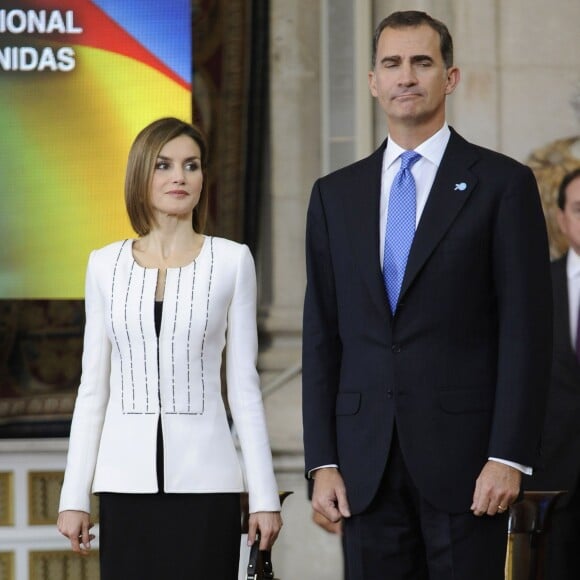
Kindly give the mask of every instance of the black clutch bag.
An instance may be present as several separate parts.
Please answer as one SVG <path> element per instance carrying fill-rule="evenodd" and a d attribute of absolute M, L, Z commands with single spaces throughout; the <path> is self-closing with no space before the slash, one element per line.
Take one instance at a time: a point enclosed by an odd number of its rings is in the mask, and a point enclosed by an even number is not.
<path fill-rule="evenodd" d="M 256 539 L 251 548 L 247 569 L 246 580 L 277 580 L 274 575 L 270 550 L 263 551 L 259 549 L 260 539 L 257 533 Z"/>
<path fill-rule="evenodd" d="M 256 538 L 251 548 L 250 553 L 246 576 L 246 580 L 277 580 L 274 575 L 270 550 L 264 551 L 259 550 L 260 536 L 256 533 Z M 241 509 L 241 529 L 242 533 L 248 533 L 249 515 L 249 501 L 247 492 L 240 493 Z M 287 497 L 294 492 L 288 491 L 279 492 L 281 505 Z"/>

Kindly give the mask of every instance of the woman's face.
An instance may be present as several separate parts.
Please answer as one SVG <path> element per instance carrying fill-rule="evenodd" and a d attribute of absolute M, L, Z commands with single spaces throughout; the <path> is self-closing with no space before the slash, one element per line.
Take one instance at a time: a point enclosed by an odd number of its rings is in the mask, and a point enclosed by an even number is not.
<path fill-rule="evenodd" d="M 165 144 L 161 150 L 155 164 L 151 186 L 151 203 L 153 211 L 156 217 L 160 215 L 190 218 L 194 209 L 199 201 L 203 184 L 203 178 L 200 148 L 192 138 L 186 135 L 180 135 Z"/>

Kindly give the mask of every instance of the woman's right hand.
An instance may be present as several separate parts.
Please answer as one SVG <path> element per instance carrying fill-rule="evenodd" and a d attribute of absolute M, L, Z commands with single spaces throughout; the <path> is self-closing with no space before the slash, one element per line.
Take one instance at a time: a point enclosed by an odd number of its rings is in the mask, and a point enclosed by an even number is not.
<path fill-rule="evenodd" d="M 57 524 L 59 532 L 70 540 L 72 551 L 85 555 L 89 553 L 90 547 L 90 541 L 96 537 L 88 531 L 95 525 L 90 522 L 90 516 L 87 512 L 72 510 L 66 510 L 59 513 Z"/>

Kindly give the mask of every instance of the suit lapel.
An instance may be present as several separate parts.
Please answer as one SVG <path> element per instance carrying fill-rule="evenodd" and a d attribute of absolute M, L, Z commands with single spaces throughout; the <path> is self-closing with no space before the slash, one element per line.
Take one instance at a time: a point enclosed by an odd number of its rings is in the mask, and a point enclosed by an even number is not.
<path fill-rule="evenodd" d="M 404 295 L 437 245 L 449 228 L 471 193 L 477 182 L 477 178 L 473 175 L 469 169 L 476 160 L 478 155 L 476 149 L 452 130 L 451 136 L 437 173 L 425 207 L 418 225 L 410 252 L 402 285 L 401 294 L 401 300 Z"/>
<path fill-rule="evenodd" d="M 383 145 L 367 158 L 359 163 L 357 170 L 352 177 L 352 181 L 343 192 L 343 202 L 345 227 L 356 264 L 369 291 L 373 302 L 379 311 L 386 316 L 390 314 L 380 266 L 379 245 L 379 219 L 382 164 L 386 141 Z"/>

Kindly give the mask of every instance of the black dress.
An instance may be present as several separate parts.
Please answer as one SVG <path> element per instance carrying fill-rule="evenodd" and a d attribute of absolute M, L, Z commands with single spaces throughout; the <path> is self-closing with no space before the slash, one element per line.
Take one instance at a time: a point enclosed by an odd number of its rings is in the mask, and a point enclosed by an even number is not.
<path fill-rule="evenodd" d="M 153 494 L 127 494 L 103 492 L 99 494 L 100 562 L 102 580 L 206 580 L 210 579 L 237 580 L 238 574 L 241 527 L 240 498 L 238 493 L 165 493 L 163 483 L 163 443 L 161 425 L 159 420 L 157 444 L 157 475 L 160 492 Z M 162 302 L 155 302 L 155 320 L 158 335 L 161 322 Z"/>

